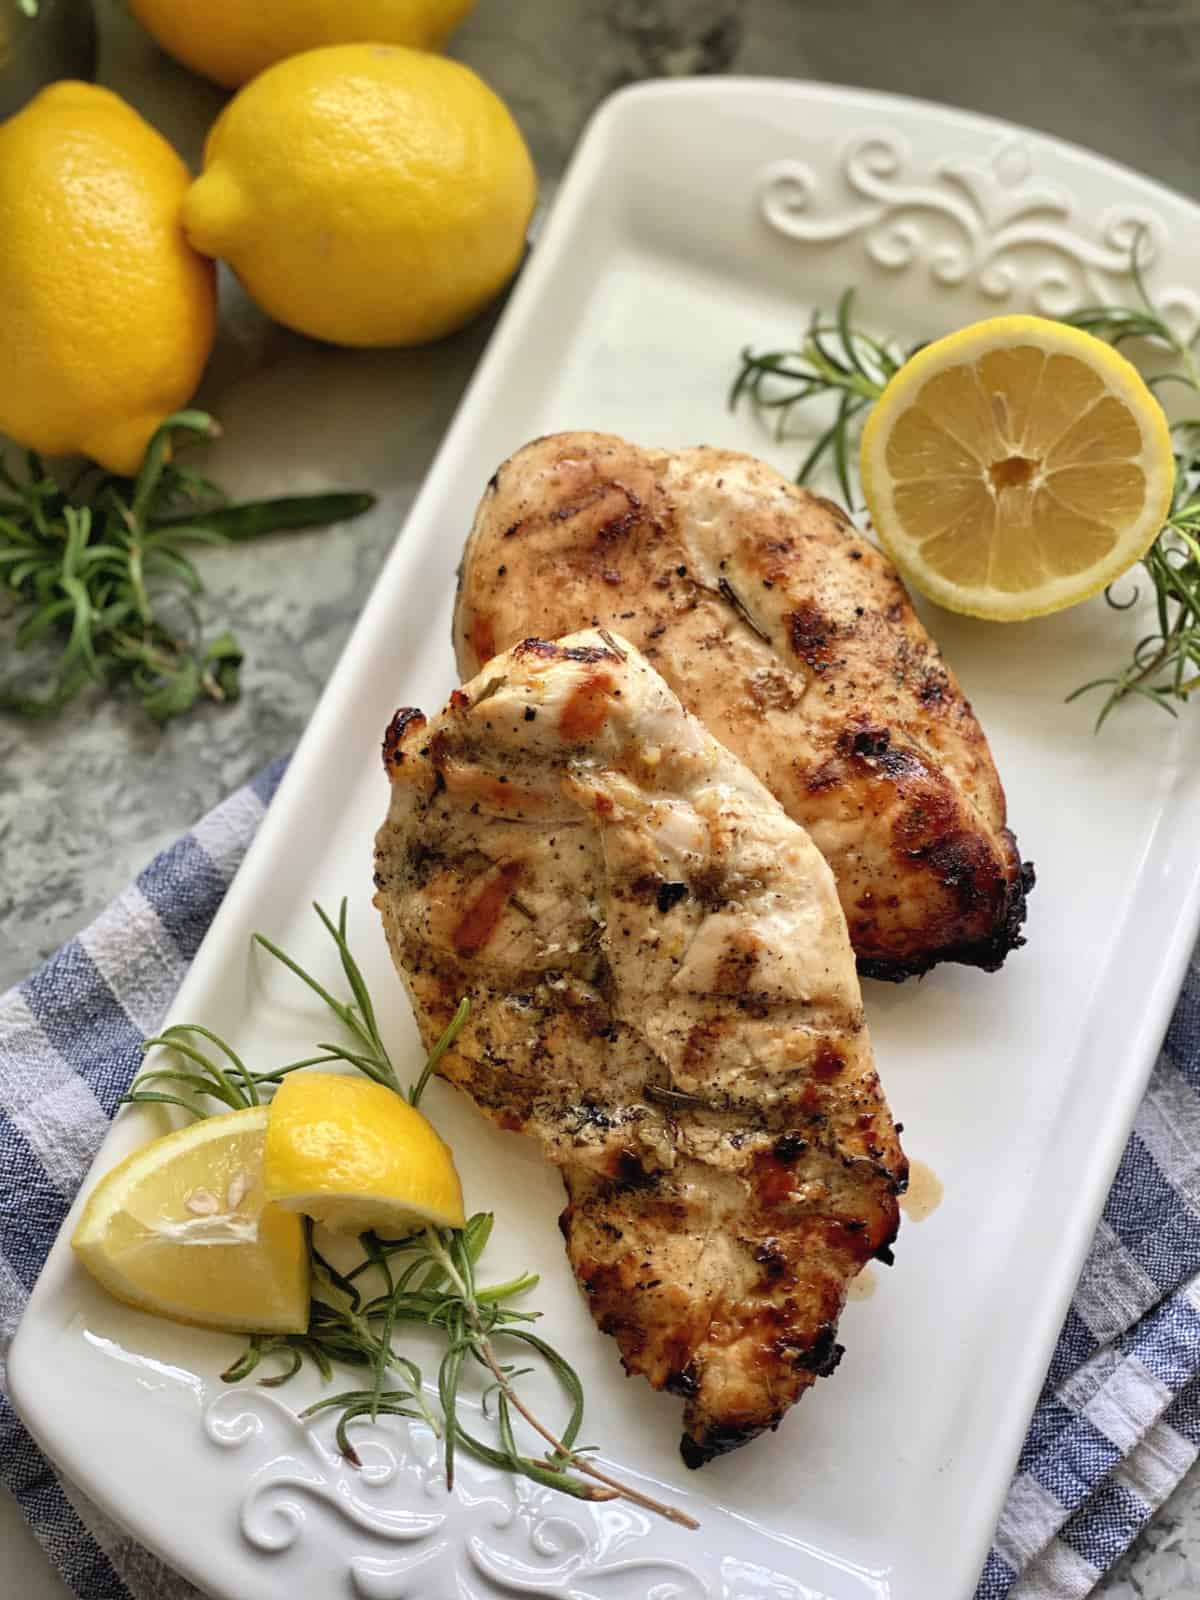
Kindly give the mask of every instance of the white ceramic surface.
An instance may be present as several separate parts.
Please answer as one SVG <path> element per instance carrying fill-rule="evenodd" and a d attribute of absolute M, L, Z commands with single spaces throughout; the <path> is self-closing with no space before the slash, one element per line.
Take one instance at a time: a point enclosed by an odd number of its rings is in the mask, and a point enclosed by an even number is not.
<path fill-rule="evenodd" d="M 359 1476 L 289 1418 L 310 1391 L 229 1391 L 217 1381 L 235 1342 L 158 1323 L 109 1303 L 77 1270 L 60 1239 L 11 1352 L 13 1397 L 41 1444 L 110 1514 L 220 1600 L 485 1596 L 953 1600 L 969 1595 L 1080 1263 L 1177 988 L 1200 908 L 1200 763 L 1186 727 L 1137 705 L 1094 738 L 1088 707 L 1062 703 L 1068 689 L 1121 661 L 1138 623 L 1093 603 L 1059 618 L 1009 629 L 929 616 L 988 729 L 1023 848 L 1040 869 L 1025 948 L 996 976 L 949 969 L 905 987 L 866 986 L 879 1067 L 909 1148 L 945 1181 L 946 1201 L 927 1223 L 902 1229 L 895 1269 L 842 1320 L 846 1357 L 773 1436 L 691 1475 L 677 1459 L 678 1402 L 622 1378 L 612 1343 L 593 1330 L 560 1250 L 557 1179 L 520 1140 L 494 1132 L 440 1085 L 428 1105 L 458 1154 L 470 1206 L 496 1210 L 495 1271 L 535 1265 L 547 1327 L 577 1362 L 591 1398 L 588 1438 L 663 1484 L 702 1519 L 694 1535 L 613 1506 L 593 1511 L 470 1468 L 447 1501 L 427 1438 L 381 1428 Z M 495 464 L 528 437 L 562 427 L 611 428 L 652 444 L 730 444 L 794 466 L 802 445 L 772 446 L 749 416 L 729 417 L 722 402 L 742 344 L 785 341 L 849 282 L 859 285 L 862 318 L 910 342 L 996 310 L 1048 310 L 1129 290 L 1122 273 L 1134 229 L 1147 228 L 1151 285 L 1189 327 L 1200 315 L 1188 278 L 1200 248 L 1200 209 L 1086 153 L 982 118 L 884 96 L 801 84 L 727 80 L 641 87 L 611 99 L 593 121 L 494 340 L 264 826 L 178 998 L 176 1018 L 208 1021 L 258 1061 L 283 1060 L 325 1027 L 287 976 L 246 955 L 256 926 L 333 976 L 307 903 L 350 895 L 355 940 L 401 1060 L 416 1061 L 416 1036 L 369 905 L 371 836 L 387 802 L 378 739 L 397 703 L 439 707 L 453 681 L 449 634 L 454 569 L 475 501 Z M 103 1168 L 161 1125 L 144 1110 L 120 1117 L 97 1163 Z"/>

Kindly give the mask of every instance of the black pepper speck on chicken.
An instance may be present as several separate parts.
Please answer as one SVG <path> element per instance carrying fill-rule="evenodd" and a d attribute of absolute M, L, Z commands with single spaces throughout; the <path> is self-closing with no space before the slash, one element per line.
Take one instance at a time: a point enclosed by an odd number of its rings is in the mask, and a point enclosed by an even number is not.
<path fill-rule="evenodd" d="M 529 634 L 552 638 L 586 624 L 618 630 L 642 649 L 688 709 L 751 768 L 809 833 L 833 869 L 861 973 L 896 981 L 950 960 L 994 971 L 1019 944 L 1033 868 L 1023 865 L 1006 822 L 1005 796 L 982 730 L 954 675 L 918 619 L 892 563 L 863 537 L 840 507 L 797 486 L 751 456 L 707 447 L 675 451 L 645 449 L 606 433 L 574 432 L 534 440 L 502 465 L 484 492 L 463 559 L 453 635 L 461 676 L 473 676 L 491 656 Z"/>
<path fill-rule="evenodd" d="M 377 905 L 427 1045 L 435 1041 L 465 995 L 470 1017 L 439 1069 L 500 1127 L 529 1134 L 562 1172 L 568 1199 L 560 1221 L 571 1263 L 600 1328 L 615 1337 L 627 1371 L 684 1397 L 683 1458 L 694 1467 L 776 1425 L 807 1387 L 838 1364 L 837 1326 L 849 1283 L 871 1257 L 890 1261 L 908 1169 L 876 1072 L 845 922 L 827 862 L 758 779 L 694 719 L 640 653 L 614 633 L 589 630 L 552 642 L 529 638 L 497 657 L 432 720 L 409 708 L 396 713 L 383 745 L 393 796 L 376 844 Z"/>

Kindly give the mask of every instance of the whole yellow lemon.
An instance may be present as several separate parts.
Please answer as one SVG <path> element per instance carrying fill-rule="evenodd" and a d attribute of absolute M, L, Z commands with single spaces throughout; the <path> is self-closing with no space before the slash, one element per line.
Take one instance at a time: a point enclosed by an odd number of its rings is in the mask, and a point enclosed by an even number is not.
<path fill-rule="evenodd" d="M 184 163 L 159 134 L 115 94 L 93 85 L 66 81 L 50 85 L 0 129 L 0 429 L 22 444 L 49 454 L 83 452 L 117 473 L 133 473 L 157 424 L 192 397 L 211 348 L 217 315 L 213 265 L 194 252 L 184 237 L 179 211 L 190 180 Z"/>
<path fill-rule="evenodd" d="M 194 247 L 229 262 L 253 298 L 273 319 L 310 336 L 350 346 L 407 345 L 432 340 L 464 324 L 499 292 L 518 266 L 536 195 L 536 175 L 520 133 L 502 101 L 467 68 L 444 57 L 393 46 L 356 44 L 316 50 L 289 58 L 268 69 L 237 94 L 214 124 L 206 145 L 204 171 L 185 196 L 183 223 Z"/>
<path fill-rule="evenodd" d="M 473 8 L 476 0 L 129 0 L 131 11 L 153 37 L 171 55 L 195 71 L 228 88 L 237 88 L 277 61 L 317 47 L 359 41 L 397 44 L 427 50 L 441 49 L 449 35 Z"/>

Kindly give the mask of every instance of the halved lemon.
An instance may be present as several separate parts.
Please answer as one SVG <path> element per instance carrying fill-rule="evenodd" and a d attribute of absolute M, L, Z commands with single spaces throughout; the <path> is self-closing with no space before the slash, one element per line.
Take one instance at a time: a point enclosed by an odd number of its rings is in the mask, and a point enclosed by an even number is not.
<path fill-rule="evenodd" d="M 1062 323 L 1031 316 L 1005 316 L 973 324 L 926 347 L 904 364 L 888 384 L 865 427 L 860 461 L 864 492 L 875 530 L 897 564 L 921 591 L 950 610 L 1002 621 L 1020 620 L 1056 611 L 1095 595 L 1141 557 L 1159 532 L 1171 502 L 1175 466 L 1165 414 L 1134 366 L 1109 344 Z"/>
<path fill-rule="evenodd" d="M 92 1190 L 72 1239 L 72 1247 L 87 1270 L 117 1298 L 153 1314 L 196 1325 L 245 1332 L 303 1332 L 309 1317 L 309 1252 L 302 1218 L 266 1203 L 263 1186 L 263 1150 L 269 1115 L 267 1106 L 208 1117 L 141 1147 L 110 1171 Z"/>
<path fill-rule="evenodd" d="M 306 1070 L 285 1078 L 272 1103 L 265 1144 L 264 1169 L 265 1194 L 277 1206 L 304 1214 L 341 1233 L 359 1233 L 371 1229 L 386 1237 L 399 1237 L 427 1224 L 439 1227 L 461 1227 L 465 1221 L 461 1184 L 449 1149 L 424 1117 L 393 1091 L 374 1081 Z"/>

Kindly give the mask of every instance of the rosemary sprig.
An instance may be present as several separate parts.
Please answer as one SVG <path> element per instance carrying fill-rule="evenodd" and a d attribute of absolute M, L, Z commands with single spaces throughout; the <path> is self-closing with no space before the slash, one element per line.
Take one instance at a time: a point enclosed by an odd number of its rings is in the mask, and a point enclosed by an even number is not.
<path fill-rule="evenodd" d="M 786 438 L 796 408 L 820 399 L 837 405 L 833 420 L 820 432 L 796 474 L 797 483 L 809 483 L 823 463 L 832 467 L 848 507 L 855 501 L 850 465 L 857 428 L 892 376 L 920 345 L 899 355 L 893 345 L 870 336 L 852 324 L 853 289 L 842 294 L 834 318 L 815 310 L 798 350 L 742 350 L 739 370 L 729 394 L 730 409 L 746 400 L 780 440 Z M 1149 700 L 1171 714 L 1200 687 L 1200 415 L 1174 423 L 1176 474 L 1172 505 L 1164 527 L 1142 561 L 1154 595 L 1156 626 L 1134 644 L 1131 661 L 1122 669 L 1084 684 L 1067 697 L 1069 701 L 1097 689 L 1109 690 L 1095 723 L 1098 730 L 1117 705 L 1133 694 Z M 1139 230 L 1131 245 L 1129 274 L 1134 288 L 1134 304 L 1083 306 L 1059 319 L 1118 346 L 1134 340 L 1167 361 L 1167 367 L 1146 379 L 1152 388 L 1175 383 L 1200 396 L 1200 329 L 1188 340 L 1181 338 L 1148 294 L 1142 267 L 1143 230 Z M 1115 610 L 1127 610 L 1141 598 L 1136 584 L 1128 597 L 1118 598 L 1110 586 L 1105 598 Z"/>
<path fill-rule="evenodd" d="M 308 986 L 328 1007 L 362 1048 L 352 1051 L 336 1043 L 319 1043 L 317 1048 L 327 1053 L 303 1064 L 314 1065 L 341 1059 L 397 1093 L 404 1093 L 380 1034 L 372 1002 L 362 973 L 350 950 L 347 939 L 348 900 L 342 898 L 336 926 L 321 906 L 315 903 L 313 909 L 335 945 L 352 997 L 349 1001 L 339 1001 L 289 955 L 259 932 L 253 936 L 253 940 Z"/>
<path fill-rule="evenodd" d="M 251 1335 L 246 1348 L 221 1376 L 230 1384 L 251 1377 L 268 1358 L 272 1369 L 257 1381 L 265 1387 L 280 1387 L 299 1374 L 307 1360 L 330 1383 L 337 1364 L 368 1368 L 369 1383 L 324 1396 L 300 1414 L 304 1419 L 335 1411 L 337 1447 L 352 1465 L 362 1465 L 349 1433 L 355 1423 L 389 1414 L 425 1422 L 442 1442 L 447 1488 L 452 1488 L 458 1451 L 573 1497 L 596 1501 L 623 1498 L 687 1527 L 698 1526 L 687 1514 L 646 1494 L 599 1467 L 577 1442 L 585 1409 L 579 1376 L 561 1353 L 528 1326 L 540 1316 L 510 1303 L 537 1285 L 537 1276 L 526 1272 L 500 1284 L 481 1285 L 475 1271 L 493 1229 L 492 1215 L 478 1212 L 460 1229 L 425 1228 L 396 1241 L 361 1235 L 362 1261 L 343 1273 L 314 1250 L 310 1324 L 303 1335 Z M 177 1060 L 139 1075 L 124 1098 L 132 1103 L 167 1102 L 203 1117 L 206 1100 L 228 1110 L 264 1103 L 285 1074 L 341 1061 L 398 1093 L 404 1093 L 381 1036 L 371 996 L 347 939 L 347 902 L 342 900 L 336 923 L 319 904 L 313 909 L 337 949 L 349 996 L 341 1000 L 281 948 L 259 933 L 253 939 L 323 1001 L 354 1042 L 317 1044 L 319 1054 L 264 1071 L 251 1068 L 221 1036 L 199 1024 L 175 1024 L 143 1046 L 168 1048 Z M 532 1357 L 555 1379 L 567 1402 L 567 1418 L 556 1433 L 539 1419 L 517 1386 L 531 1370 L 504 1362 L 500 1348 L 505 1341 Z M 394 1341 L 403 1325 L 419 1325 L 439 1331 L 445 1342 L 436 1378 L 436 1410 L 416 1362 L 396 1350 Z M 470 1004 L 464 999 L 407 1093 L 410 1103 L 417 1105 L 435 1069 L 466 1021 Z M 483 1415 L 494 1423 L 495 1439 L 485 1439 L 465 1421 L 462 1397 L 463 1374 L 474 1369 L 485 1379 Z M 549 1447 L 545 1455 L 530 1454 L 517 1440 L 513 1417 L 520 1417 Z"/>
<path fill-rule="evenodd" d="M 196 603 L 204 584 L 185 547 L 238 542 L 274 531 L 314 526 L 359 515 L 375 502 L 369 494 L 322 494 L 229 505 L 217 486 L 176 459 L 187 443 L 220 434 L 216 420 L 201 411 L 182 411 L 166 419 L 151 439 L 138 474 L 133 480 L 87 468 L 66 488 L 31 451 L 20 479 L 0 461 L 0 590 L 9 596 L 17 650 L 39 649 L 46 664 L 0 687 L 0 709 L 32 717 L 55 714 L 88 684 L 133 692 L 149 715 L 161 722 L 183 713 L 203 698 L 225 703 L 237 699 L 243 651 L 229 630 L 205 638 Z"/>
<path fill-rule="evenodd" d="M 1193 449 L 1189 466 L 1177 465 L 1175 500 L 1166 525 L 1141 562 L 1153 586 L 1156 628 L 1136 640 L 1130 661 L 1121 671 L 1084 683 L 1067 697 L 1069 701 L 1096 689 L 1105 688 L 1109 691 L 1097 716 L 1097 730 L 1120 702 L 1132 694 L 1145 698 L 1177 717 L 1176 702 L 1186 702 L 1200 684 L 1200 495 L 1196 488 L 1200 455 Z M 1106 600 L 1115 610 L 1127 610 L 1140 599 L 1136 583 L 1127 598 L 1118 599 L 1111 586 L 1106 592 Z"/>
<path fill-rule="evenodd" d="M 1098 688 L 1109 689 L 1096 720 L 1097 730 L 1120 702 L 1132 694 L 1145 698 L 1175 716 L 1177 703 L 1185 703 L 1200 683 L 1200 417 L 1187 417 L 1171 425 L 1175 444 L 1175 480 L 1171 506 L 1164 527 L 1141 562 L 1153 587 L 1156 628 L 1138 639 L 1126 668 L 1082 685 L 1067 697 L 1069 701 Z M 1145 284 L 1140 255 L 1144 234 L 1140 229 L 1131 248 L 1130 276 L 1137 296 L 1133 307 L 1089 306 L 1072 313 L 1063 319 L 1118 346 L 1133 339 L 1166 356 L 1167 368 L 1146 380 L 1153 388 L 1174 383 L 1200 396 L 1200 361 L 1197 356 L 1200 328 L 1187 340 L 1182 339 L 1152 300 Z M 1140 597 L 1136 583 L 1126 598 L 1117 598 L 1111 585 L 1105 598 L 1115 610 L 1128 610 Z"/>
<path fill-rule="evenodd" d="M 1132 306 L 1087 305 L 1064 315 L 1060 320 L 1094 334 L 1117 347 L 1130 340 L 1146 341 L 1169 354 L 1179 370 L 1169 370 L 1147 380 L 1152 387 L 1169 382 L 1182 382 L 1193 391 L 1200 392 L 1200 366 L 1197 362 L 1195 346 L 1200 336 L 1200 328 L 1190 341 L 1183 341 L 1151 299 L 1144 280 L 1141 253 L 1147 235 L 1144 226 L 1136 230 L 1131 246 L 1129 275 L 1135 289 L 1136 303 Z"/>
<path fill-rule="evenodd" d="M 252 1070 L 225 1040 L 202 1024 L 174 1024 L 142 1044 L 143 1053 L 161 1047 L 173 1052 L 178 1062 L 140 1073 L 121 1102 L 174 1104 L 198 1118 L 211 1114 L 202 1101 L 212 1099 L 225 1109 L 242 1109 L 265 1102 L 283 1077 L 298 1070 L 341 1063 L 350 1066 L 399 1094 L 405 1094 L 383 1041 L 365 978 L 351 951 L 347 935 L 348 903 L 342 898 L 336 923 L 317 902 L 312 908 L 334 944 L 350 993 L 341 1001 L 287 953 L 260 932 L 251 938 L 319 997 L 353 1038 L 353 1046 L 339 1041 L 319 1042 L 316 1047 L 321 1053 L 266 1070 Z M 416 1107 L 439 1061 L 457 1037 L 469 1014 L 469 1002 L 463 999 L 406 1096 Z"/>
<path fill-rule="evenodd" d="M 800 484 L 809 482 L 823 462 L 830 461 L 848 507 L 853 503 L 850 463 L 853 427 L 864 412 L 878 400 L 890 379 L 918 346 L 904 353 L 856 328 L 852 321 L 855 290 L 851 288 L 843 292 L 833 318 L 815 309 L 799 349 L 756 352 L 748 346 L 741 351 L 741 365 L 728 396 L 731 411 L 745 398 L 765 421 L 773 415 L 773 431 L 777 442 L 786 438 L 794 410 L 808 401 L 835 398 L 836 412 L 832 422 L 821 432 L 795 475 Z"/>

